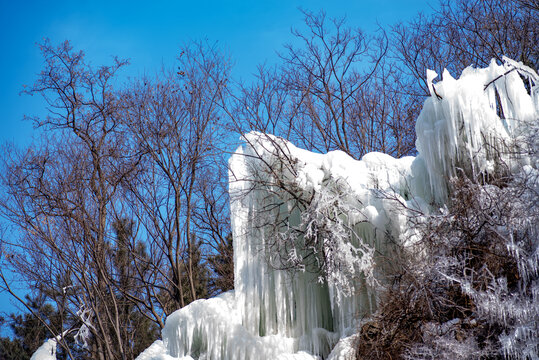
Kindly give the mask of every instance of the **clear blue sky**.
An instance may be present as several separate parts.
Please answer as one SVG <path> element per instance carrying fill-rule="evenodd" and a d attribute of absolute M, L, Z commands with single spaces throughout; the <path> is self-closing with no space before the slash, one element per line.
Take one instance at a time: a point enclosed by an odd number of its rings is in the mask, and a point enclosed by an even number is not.
<path fill-rule="evenodd" d="M 330 17 L 346 16 L 349 25 L 373 31 L 378 24 L 387 25 L 413 18 L 419 11 L 430 12 L 429 4 L 436 6 L 436 2 L 425 0 L 323 0 L 303 1 L 299 0 L 219 1 L 214 0 L 188 1 L 119 1 L 109 0 L 31 1 L 0 0 L 0 110 L 0 142 L 13 141 L 19 144 L 26 144 L 33 135 L 31 124 L 21 121 L 24 114 L 30 115 L 43 114 L 43 105 L 37 97 L 18 96 L 23 84 L 32 84 L 41 68 L 42 62 L 36 43 L 41 42 L 43 38 L 50 38 L 54 44 L 64 40 L 70 40 L 76 49 L 84 50 L 93 65 L 109 63 L 112 55 L 130 59 L 131 64 L 125 74 L 131 76 L 156 73 L 162 65 L 173 66 L 180 45 L 189 41 L 205 39 L 216 41 L 228 52 L 235 64 L 234 74 L 242 76 L 246 81 L 258 64 L 266 61 L 271 64 L 276 59 L 275 52 L 282 49 L 282 45 L 293 40 L 290 31 L 291 27 L 301 27 L 303 17 L 298 8 L 314 11 L 325 10 Z M 14 309 L 5 293 L 0 293 L 0 314 Z"/>

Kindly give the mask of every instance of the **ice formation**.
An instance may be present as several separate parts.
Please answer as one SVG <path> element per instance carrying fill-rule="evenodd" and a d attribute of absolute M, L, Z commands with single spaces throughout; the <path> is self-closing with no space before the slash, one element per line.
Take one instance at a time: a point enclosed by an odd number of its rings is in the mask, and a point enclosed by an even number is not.
<path fill-rule="evenodd" d="M 47 339 L 31 356 L 30 360 L 55 360 L 57 359 L 56 355 L 57 345 L 60 340 L 70 331 L 68 330 L 62 334 L 53 338 Z"/>
<path fill-rule="evenodd" d="M 252 132 L 244 136 L 244 143 L 230 159 L 231 216 L 234 242 L 235 290 L 207 300 L 198 300 L 170 315 L 167 319 L 162 338 L 139 356 L 138 360 L 159 359 L 346 359 L 353 355 L 353 334 L 357 332 L 358 320 L 376 309 L 376 285 L 384 280 L 384 268 L 391 265 L 392 243 L 413 241 L 413 230 L 407 226 L 409 213 L 418 210 L 424 213 L 444 205 L 448 195 L 449 179 L 460 171 L 474 177 L 486 177 L 521 166 L 537 169 L 538 164 L 524 154 L 526 149 L 515 149 L 514 140 L 526 134 L 528 123 L 538 119 L 537 75 L 530 69 L 507 58 L 501 66 L 493 62 L 485 69 L 467 68 L 457 81 L 444 71 L 443 81 L 432 83 L 437 74 L 428 71 L 430 94 L 416 123 L 418 156 L 395 159 L 382 153 L 369 153 L 357 162 L 339 150 L 323 155 L 299 149 L 281 138 Z"/>
<path fill-rule="evenodd" d="M 56 360 L 56 349 L 57 343 L 56 339 L 49 339 L 45 341 L 43 345 L 36 350 L 33 354 L 30 360 Z"/>

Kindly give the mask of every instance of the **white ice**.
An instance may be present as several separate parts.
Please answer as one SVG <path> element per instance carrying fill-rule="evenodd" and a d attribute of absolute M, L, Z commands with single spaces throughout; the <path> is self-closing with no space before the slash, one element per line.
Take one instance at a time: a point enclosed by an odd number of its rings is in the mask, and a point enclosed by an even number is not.
<path fill-rule="evenodd" d="M 43 345 L 36 350 L 33 354 L 30 360 L 56 360 L 56 347 L 57 343 L 56 339 L 49 339 L 45 341 Z"/>

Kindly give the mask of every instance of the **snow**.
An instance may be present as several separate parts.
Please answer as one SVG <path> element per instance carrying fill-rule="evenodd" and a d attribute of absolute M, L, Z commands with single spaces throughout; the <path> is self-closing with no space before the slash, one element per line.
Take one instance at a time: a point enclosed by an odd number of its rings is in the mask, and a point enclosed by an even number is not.
<path fill-rule="evenodd" d="M 340 339 L 331 352 L 326 360 L 355 360 L 356 356 L 355 355 L 355 350 L 354 350 L 357 339 L 357 335 L 355 333 L 354 335 Z"/>
<path fill-rule="evenodd" d="M 157 340 L 149 347 L 142 352 L 137 358 L 141 360 L 149 359 L 158 360 L 191 360 L 194 359 L 190 356 L 183 357 L 179 359 L 171 356 L 167 354 L 167 349 L 162 340 Z"/>
<path fill-rule="evenodd" d="M 44 342 L 44 344 L 35 351 L 30 359 L 31 360 L 56 360 L 56 350 L 57 340 L 55 339 L 49 339 Z"/>
<path fill-rule="evenodd" d="M 407 219 L 416 209 L 424 213 L 444 206 L 449 192 L 449 179 L 461 171 L 472 178 L 485 177 L 520 166 L 536 166 L 526 155 L 526 149 L 513 149 L 512 141 L 526 133 L 527 122 L 537 120 L 539 104 L 536 89 L 529 95 L 519 74 L 529 72 L 531 77 L 536 76 L 532 70 L 507 58 L 502 66 L 493 62 L 485 69 L 467 68 L 457 81 L 445 70 L 442 81 L 433 83 L 437 73 L 428 70 L 427 77 L 431 96 L 426 101 L 416 124 L 418 156 L 396 159 L 382 153 L 371 153 L 356 161 L 340 151 L 318 154 L 299 149 L 287 141 L 270 135 L 252 132 L 244 136 L 244 143 L 230 159 L 231 217 L 234 241 L 235 290 L 207 300 L 198 300 L 170 315 L 162 332 L 163 340 L 155 343 L 139 356 L 138 360 L 161 359 L 342 359 L 353 358 L 354 338 L 350 337 L 359 328 L 358 319 L 375 311 L 377 284 L 384 281 L 384 268 L 391 253 L 393 240 L 404 244 L 414 239 Z"/>
<path fill-rule="evenodd" d="M 57 360 L 56 355 L 57 343 L 70 332 L 67 330 L 62 333 L 62 334 L 55 337 L 56 338 L 47 339 L 31 356 L 30 360 Z"/>

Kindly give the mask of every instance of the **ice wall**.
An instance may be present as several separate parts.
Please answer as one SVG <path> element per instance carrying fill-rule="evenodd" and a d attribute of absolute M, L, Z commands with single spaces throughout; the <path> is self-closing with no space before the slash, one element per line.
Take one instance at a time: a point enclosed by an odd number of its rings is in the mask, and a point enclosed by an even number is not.
<path fill-rule="evenodd" d="M 402 199 L 407 187 L 406 182 L 413 158 L 395 159 L 382 153 L 372 153 L 357 161 L 338 151 L 323 155 L 310 153 L 274 136 L 258 133 L 251 133 L 244 136 L 245 145 L 239 148 L 230 160 L 230 185 L 232 224 L 234 240 L 235 290 L 208 300 L 199 300 L 169 316 L 162 336 L 169 356 L 217 359 L 314 359 L 313 355 L 327 357 L 340 339 L 356 332 L 358 319 L 374 310 L 376 305 L 375 286 L 380 279 L 375 270 L 375 250 L 386 255 L 388 230 L 396 239 L 405 220 L 400 211 L 395 211 L 394 199 L 382 199 L 379 195 L 384 190 Z M 312 231 L 333 232 L 317 239 L 304 252 L 307 222 Z M 332 256 L 334 261 L 321 270 L 322 256 Z M 336 218 L 326 223 L 326 216 Z"/>
<path fill-rule="evenodd" d="M 392 244 L 414 241 L 413 229 L 408 226 L 409 215 L 418 212 L 426 213 L 443 205 L 450 190 L 449 179 L 462 173 L 485 180 L 524 165 L 538 167 L 530 159 L 525 143 L 518 140 L 525 136 L 529 123 L 538 119 L 537 75 L 529 68 L 505 58 L 503 66 L 492 62 L 487 69 L 466 69 L 458 81 L 444 71 L 443 81 L 433 83 L 436 73 L 428 72 L 430 94 L 416 123 L 418 157 L 395 159 L 382 153 L 369 153 L 357 162 L 338 150 L 322 155 L 300 150 L 285 140 L 269 135 L 252 132 L 244 136 L 244 143 L 230 159 L 230 188 L 232 225 L 234 240 L 235 290 L 212 299 L 196 301 L 168 317 L 162 339 L 142 354 L 137 359 L 314 359 L 318 357 L 333 359 L 345 358 L 352 348 L 350 335 L 357 331 L 357 320 L 376 309 L 376 285 L 384 280 L 384 271 L 391 263 Z"/>
<path fill-rule="evenodd" d="M 249 332 L 260 336 L 275 335 L 296 339 L 293 349 L 326 356 L 340 338 L 357 330 L 356 320 L 374 310 L 376 302 L 374 289 L 377 278 L 373 271 L 375 259 L 374 249 L 386 254 L 384 240 L 389 230 L 397 238 L 400 230 L 399 214 L 393 211 L 392 200 L 379 198 L 378 193 L 384 190 L 401 197 L 406 188 L 405 180 L 413 158 L 394 159 L 384 154 L 371 153 L 358 162 L 339 151 L 321 155 L 304 151 L 283 140 L 265 134 L 251 133 L 245 136 L 246 145 L 239 149 L 230 162 L 231 176 L 232 222 L 235 244 L 235 301 L 243 324 Z"/>

